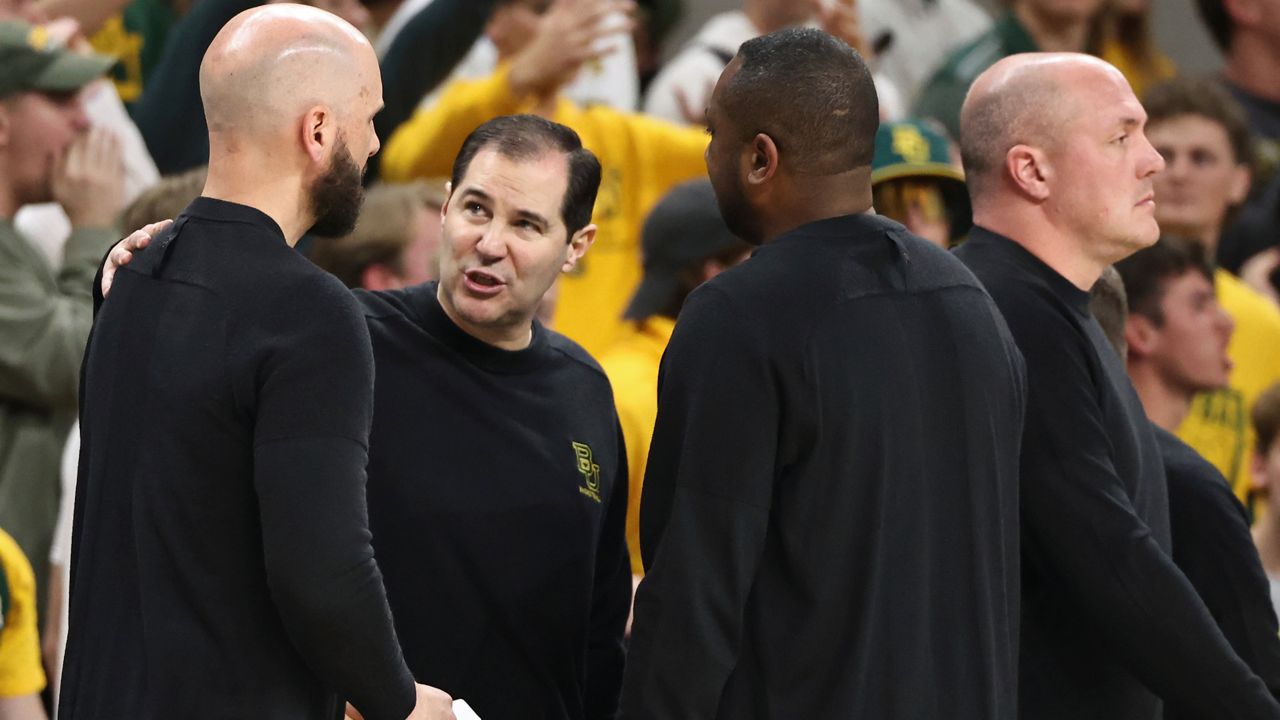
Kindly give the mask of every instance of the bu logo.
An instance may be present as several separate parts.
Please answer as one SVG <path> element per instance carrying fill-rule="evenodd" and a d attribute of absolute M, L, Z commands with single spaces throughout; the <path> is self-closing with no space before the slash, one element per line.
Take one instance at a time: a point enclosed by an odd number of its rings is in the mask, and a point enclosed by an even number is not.
<path fill-rule="evenodd" d="M 591 448 L 583 443 L 571 442 L 575 454 L 578 472 L 583 476 L 583 485 L 578 488 L 580 493 L 598 503 L 601 503 L 600 488 L 600 467 L 593 462 L 593 456 Z"/>

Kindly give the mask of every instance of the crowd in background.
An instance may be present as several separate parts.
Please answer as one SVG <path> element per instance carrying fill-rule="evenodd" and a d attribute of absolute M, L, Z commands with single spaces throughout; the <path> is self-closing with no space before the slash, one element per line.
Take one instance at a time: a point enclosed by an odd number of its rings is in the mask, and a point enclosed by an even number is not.
<path fill-rule="evenodd" d="M 873 70 L 881 114 L 872 178 L 875 210 L 945 249 L 963 244 L 973 221 L 957 144 L 961 105 L 973 80 L 1003 57 L 1031 51 L 1085 52 L 1107 60 L 1123 73 L 1147 109 L 1147 134 L 1167 165 L 1156 178 L 1156 216 L 1165 237 L 1118 268 L 1129 310 L 1111 329 L 1152 422 L 1184 440 L 1219 471 L 1245 509 L 1224 519 L 1190 506 L 1190 523 L 1243 522 L 1250 530 L 1280 608 L 1280 374 L 1280 85 L 1280 9 L 1258 0 L 1197 0 L 1198 15 L 1224 53 L 1224 67 L 1210 77 L 1182 76 L 1152 38 L 1149 0 L 1007 0 L 994 11 L 968 0 L 744 0 L 741 9 L 716 15 L 678 49 L 664 43 L 682 9 L 677 0 L 314 0 L 367 33 L 380 57 L 385 107 L 374 120 L 382 145 L 363 178 L 369 189 L 355 231 L 342 237 L 307 236 L 297 249 L 351 288 L 390 291 L 439 278 L 440 216 L 454 159 L 470 132 L 493 117 L 529 112 L 571 127 L 601 162 L 601 183 L 592 218 L 599 231 L 592 251 L 542 297 L 540 321 L 575 341 L 601 363 L 612 384 L 630 477 L 627 536 L 635 582 L 645 573 L 639 550 L 640 487 L 657 410 L 657 367 L 686 296 L 700 284 L 749 257 L 751 248 L 725 228 L 706 178 L 706 107 L 718 77 L 744 41 L 786 27 L 810 23 L 858 49 Z M 14 46 L 65 45 L 100 64 L 105 78 L 78 89 L 28 91 L 16 65 L 0 68 L 0 610 L 0 718 L 42 718 L 56 687 L 66 629 L 66 602 L 78 437 L 74 428 L 81 363 L 92 319 L 92 280 L 113 240 L 146 224 L 179 215 L 203 188 L 210 144 L 197 80 L 201 59 L 217 32 L 254 0 L 0 0 L 0 21 L 13 21 L 0 34 L 0 64 Z"/>

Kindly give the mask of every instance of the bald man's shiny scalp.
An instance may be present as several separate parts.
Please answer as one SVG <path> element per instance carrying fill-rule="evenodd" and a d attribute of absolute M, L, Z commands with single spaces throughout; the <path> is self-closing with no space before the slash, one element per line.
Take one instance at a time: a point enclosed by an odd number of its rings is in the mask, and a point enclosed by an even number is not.
<path fill-rule="evenodd" d="M 201 94 L 211 137 L 228 134 L 241 140 L 268 139 L 288 130 L 311 107 L 324 106 L 337 113 L 374 91 L 372 85 L 377 73 L 376 57 L 366 39 L 350 25 L 327 13 L 304 6 L 282 4 L 256 8 L 233 19 L 216 37 L 205 56 L 200 69 Z"/>

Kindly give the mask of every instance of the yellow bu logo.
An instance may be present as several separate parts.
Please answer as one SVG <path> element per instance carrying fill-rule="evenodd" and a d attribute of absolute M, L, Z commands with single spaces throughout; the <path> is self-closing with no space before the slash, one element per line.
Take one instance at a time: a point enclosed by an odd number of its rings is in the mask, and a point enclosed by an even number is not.
<path fill-rule="evenodd" d="M 594 463 L 592 450 L 587 444 L 576 442 L 571 442 L 576 458 L 578 472 L 583 476 L 584 485 L 579 488 L 579 492 L 597 502 L 601 502 L 600 493 L 600 470 L 599 465 Z"/>

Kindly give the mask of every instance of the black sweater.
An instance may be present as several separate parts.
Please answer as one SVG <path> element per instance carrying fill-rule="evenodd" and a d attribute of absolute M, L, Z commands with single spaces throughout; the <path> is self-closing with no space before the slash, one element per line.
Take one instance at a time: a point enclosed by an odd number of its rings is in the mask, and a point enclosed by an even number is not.
<path fill-rule="evenodd" d="M 1174 561 L 1193 585 L 1234 650 L 1267 685 L 1273 696 L 1280 695 L 1280 636 L 1266 575 L 1250 533 L 1247 513 L 1220 472 L 1193 449 L 1164 429 L 1155 428 L 1164 467 L 1167 476 Z M 1194 712 L 1180 712 L 1175 703 L 1166 702 L 1165 717 L 1191 720 L 1199 716 Z"/>
<path fill-rule="evenodd" d="M 484 720 L 595 720 L 614 717 L 623 663 L 622 635 L 630 602 L 630 571 L 625 542 L 627 476 L 624 451 L 610 387 L 598 365 L 574 342 L 536 325 L 530 347 L 513 353 L 490 346 L 460 330 L 441 309 L 434 282 L 391 293 L 359 294 L 373 342 L 376 370 L 375 411 L 371 438 L 368 498 L 374 541 L 405 656 L 416 677 L 467 701 Z"/>
<path fill-rule="evenodd" d="M 643 490 L 641 541 L 647 574 L 639 590 L 622 704 L 624 718 L 676 718 L 1009 719 L 1016 716 L 1018 559 L 1017 464 L 1023 405 L 1022 361 L 994 305 L 972 275 L 956 259 L 884 218 L 859 214 L 807 224 L 764 246 L 751 259 L 695 290 L 683 310 L 661 366 L 658 415 Z"/>
<path fill-rule="evenodd" d="M 82 394 L 82 445 L 74 520 L 69 635 L 59 708 L 62 718 L 260 718 L 314 720 L 341 716 L 341 698 L 348 698 L 369 720 L 402 720 L 414 708 L 414 684 L 398 647 L 367 525 L 364 474 L 372 400 L 373 369 L 366 326 L 347 289 L 292 250 L 271 218 L 249 207 L 200 197 L 173 225 L 118 274 L 111 296 L 97 315 L 86 357 Z"/>
<path fill-rule="evenodd" d="M 1201 716 L 1219 718 L 1280 718 L 1280 709 L 1261 682 L 1233 652 L 1188 580 L 1172 561 L 1167 491 L 1157 442 L 1122 362 L 1089 312 L 1088 295 L 1016 243 L 977 226 L 956 254 L 976 273 L 1002 311 L 1027 363 L 1028 397 L 1021 466 L 1023 580 L 1020 714 L 1029 719 L 1152 720 L 1160 715 L 1160 695 Z"/>

